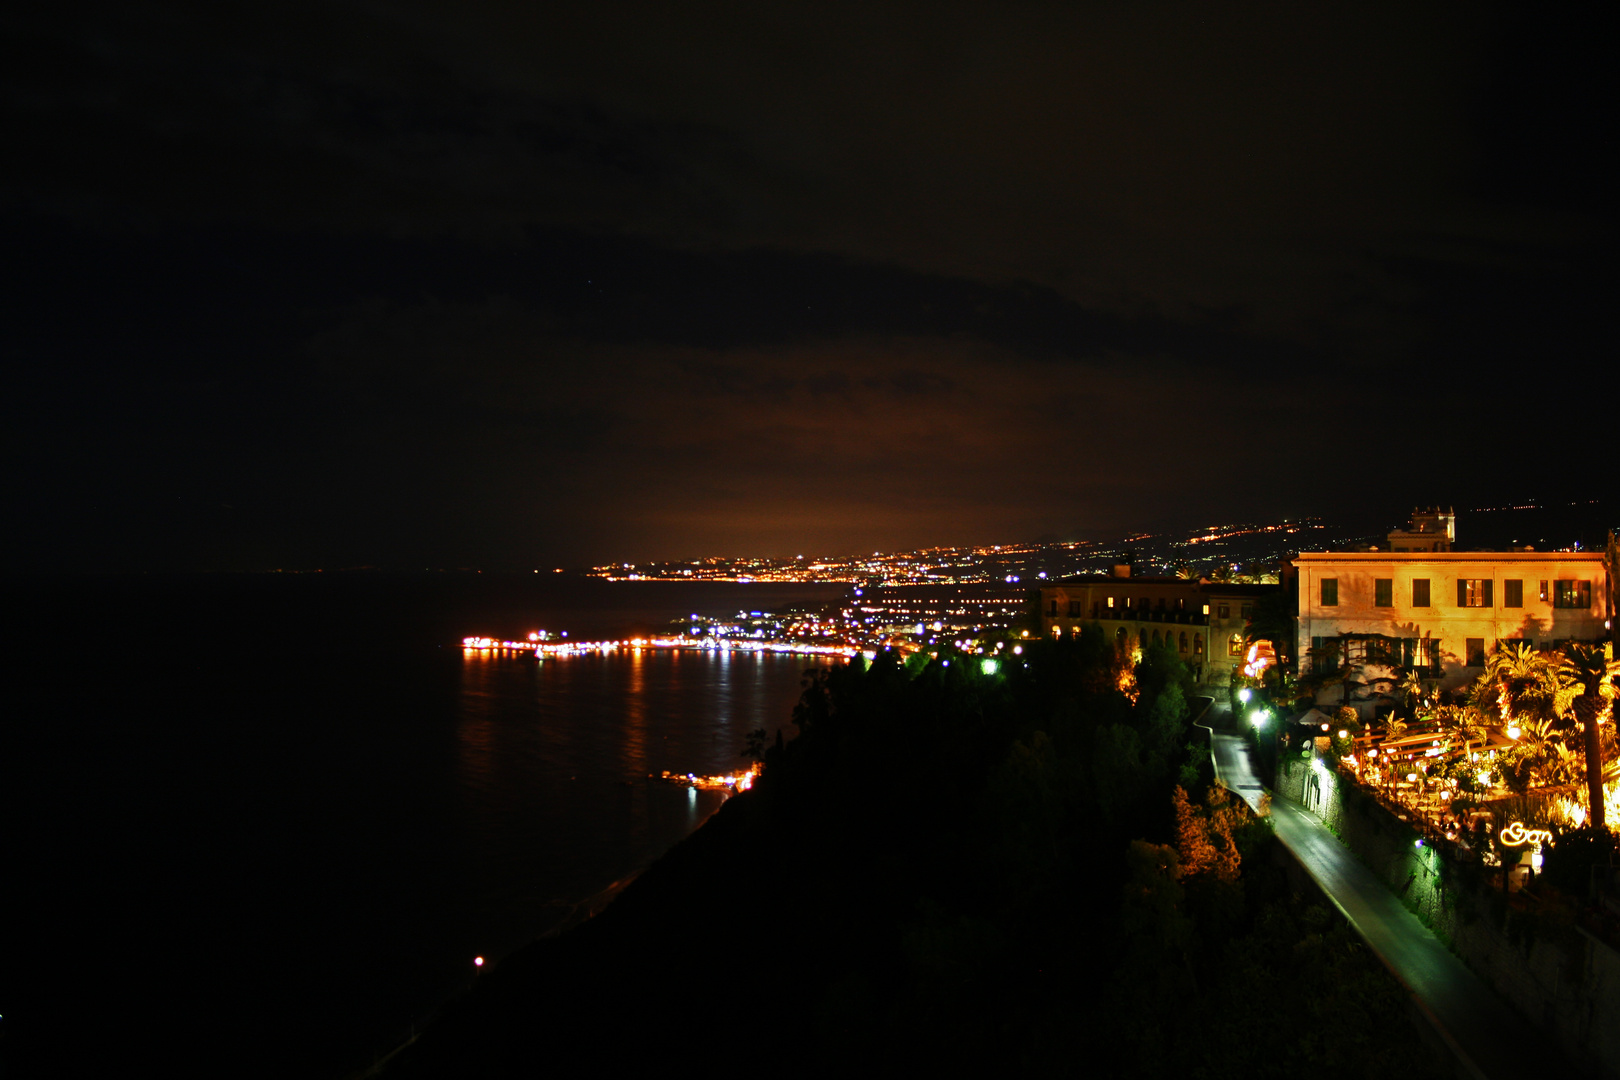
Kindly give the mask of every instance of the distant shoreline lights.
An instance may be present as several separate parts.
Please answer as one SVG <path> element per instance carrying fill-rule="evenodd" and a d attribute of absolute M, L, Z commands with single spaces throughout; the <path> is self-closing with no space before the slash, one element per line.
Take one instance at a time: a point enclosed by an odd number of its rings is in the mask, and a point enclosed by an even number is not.
<path fill-rule="evenodd" d="M 861 651 L 852 647 L 777 642 L 700 640 L 676 637 L 662 637 L 586 642 L 505 641 L 493 638 L 472 636 L 462 639 L 461 645 L 465 653 L 531 653 L 537 658 L 644 649 L 689 649 L 710 652 L 722 651 L 803 655 L 838 656 L 848 660 Z"/>

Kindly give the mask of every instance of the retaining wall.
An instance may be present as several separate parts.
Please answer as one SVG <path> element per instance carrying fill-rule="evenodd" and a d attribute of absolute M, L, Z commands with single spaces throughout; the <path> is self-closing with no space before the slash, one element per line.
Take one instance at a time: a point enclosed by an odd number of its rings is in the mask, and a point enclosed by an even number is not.
<path fill-rule="evenodd" d="M 1316 816 L 1482 979 L 1559 1043 L 1567 1057 L 1605 1077 L 1620 1079 L 1620 954 L 1575 926 L 1566 912 L 1515 910 L 1487 880 L 1480 864 L 1455 857 L 1433 845 L 1416 846 L 1421 834 L 1316 756 L 1308 760 L 1288 755 L 1279 764 L 1275 793 L 1295 801 Z"/>

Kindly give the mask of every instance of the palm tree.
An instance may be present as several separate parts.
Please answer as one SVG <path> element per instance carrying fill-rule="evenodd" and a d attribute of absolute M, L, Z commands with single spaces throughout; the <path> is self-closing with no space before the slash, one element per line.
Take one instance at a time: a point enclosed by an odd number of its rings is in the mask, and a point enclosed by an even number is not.
<path fill-rule="evenodd" d="M 1482 678 L 1490 687 L 1490 692 L 1479 695 L 1481 702 L 1494 698 L 1504 722 L 1517 722 L 1522 726 L 1531 721 L 1561 721 L 1575 693 L 1560 675 L 1557 662 L 1549 655 L 1539 652 L 1527 643 L 1509 643 L 1493 655 Z"/>
<path fill-rule="evenodd" d="M 1472 741 L 1485 739 L 1485 729 L 1483 718 L 1477 709 L 1471 705 L 1447 706 L 1439 710 L 1436 715 L 1443 729 L 1454 739 L 1462 743 L 1465 764 L 1470 758 Z"/>
<path fill-rule="evenodd" d="M 1538 768 L 1543 782 L 1552 785 L 1561 785 L 1573 783 L 1577 775 L 1579 759 L 1576 753 L 1563 743 L 1551 740 L 1547 745 L 1547 752 Z"/>
<path fill-rule="evenodd" d="M 1429 693 L 1427 684 L 1416 668 L 1407 671 L 1397 688 L 1402 697 L 1404 705 L 1408 712 L 1415 713 L 1415 703 L 1423 699 Z"/>
<path fill-rule="evenodd" d="M 1578 690 L 1571 703 L 1574 712 L 1582 727 L 1590 822 L 1601 830 L 1605 825 L 1603 789 L 1603 767 L 1599 728 L 1605 714 L 1612 714 L 1612 703 L 1618 693 L 1613 679 L 1620 674 L 1620 661 L 1608 661 L 1599 647 L 1571 643 L 1566 645 L 1557 672 L 1568 685 Z"/>

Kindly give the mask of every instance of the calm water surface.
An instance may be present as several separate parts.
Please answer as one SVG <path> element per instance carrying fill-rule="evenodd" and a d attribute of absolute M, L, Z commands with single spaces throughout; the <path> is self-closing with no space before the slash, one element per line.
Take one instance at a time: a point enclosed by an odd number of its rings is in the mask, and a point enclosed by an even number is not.
<path fill-rule="evenodd" d="M 114 1063 L 155 1063 L 172 1074 L 341 1076 L 466 980 L 474 954 L 501 955 L 549 927 L 575 902 L 652 861 L 716 808 L 722 796 L 647 781 L 660 770 L 719 772 L 735 769 L 748 730 L 789 726 L 805 659 L 653 650 L 547 660 L 463 653 L 454 643 L 467 634 L 570 628 L 574 638 L 657 629 L 674 614 L 819 602 L 838 591 L 458 579 L 137 581 L 13 590 L 1 765 L 5 791 L 6 926 L 0 936 L 0 1007 L 7 1075 L 99 1073 Z"/>

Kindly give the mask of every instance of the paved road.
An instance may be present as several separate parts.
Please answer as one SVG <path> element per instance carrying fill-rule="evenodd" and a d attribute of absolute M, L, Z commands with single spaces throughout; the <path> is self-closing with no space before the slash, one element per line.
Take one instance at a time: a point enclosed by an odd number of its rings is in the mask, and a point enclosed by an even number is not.
<path fill-rule="evenodd" d="M 1358 861 L 1317 819 L 1294 802 L 1278 797 L 1270 803 L 1276 834 L 1367 943 L 1412 994 L 1417 1005 L 1455 1055 L 1462 1075 L 1517 1080 L 1529 1075 L 1559 1074 L 1560 1066 L 1545 1048 L 1547 1041 L 1455 957 L 1370 870 Z M 1211 731 L 1217 779 L 1258 809 L 1262 787 L 1252 769 L 1247 746 L 1239 736 L 1220 730 L 1230 724 L 1229 708 L 1217 704 L 1202 721 Z"/>

